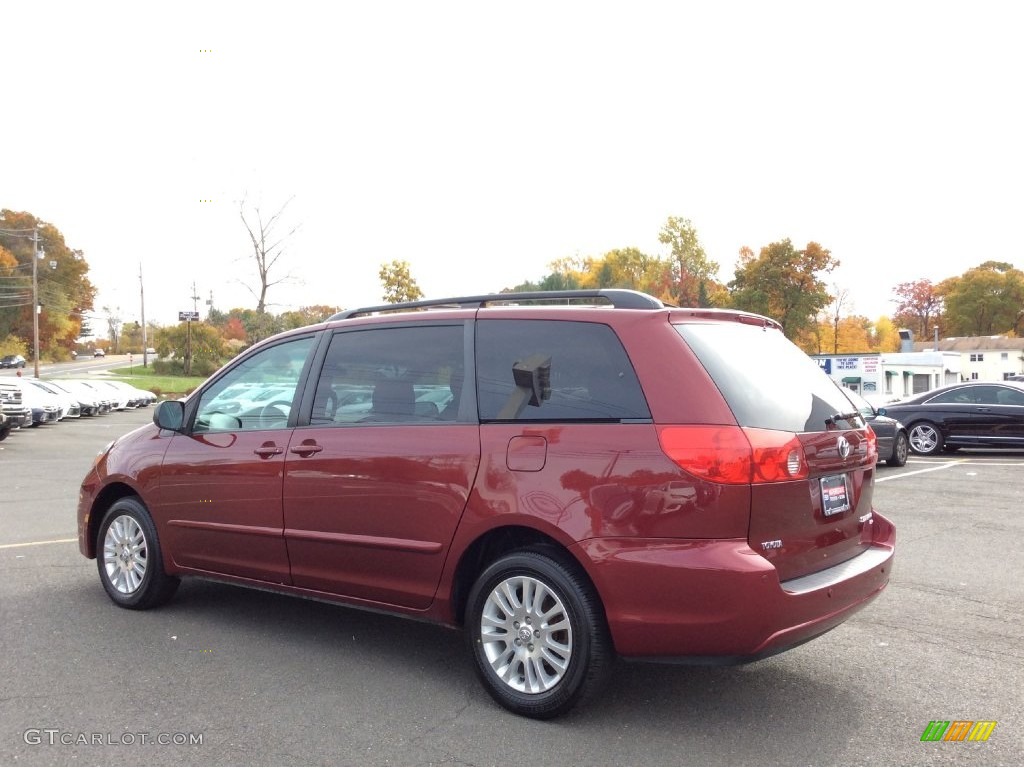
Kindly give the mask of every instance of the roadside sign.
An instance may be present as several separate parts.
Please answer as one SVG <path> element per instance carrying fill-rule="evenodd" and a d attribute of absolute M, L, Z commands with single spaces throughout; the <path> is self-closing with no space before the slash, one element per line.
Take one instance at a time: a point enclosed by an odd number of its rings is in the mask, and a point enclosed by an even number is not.
<path fill-rule="evenodd" d="M 179 321 L 199 321 L 199 311 L 179 311 Z"/>

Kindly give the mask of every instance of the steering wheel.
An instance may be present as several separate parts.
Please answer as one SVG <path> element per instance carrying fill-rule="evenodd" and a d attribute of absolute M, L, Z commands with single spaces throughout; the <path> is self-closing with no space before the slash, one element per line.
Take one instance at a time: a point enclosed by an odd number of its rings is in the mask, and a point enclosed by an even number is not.
<path fill-rule="evenodd" d="M 261 421 L 271 422 L 271 424 L 276 424 L 276 422 L 287 422 L 292 403 L 289 401 L 274 401 L 260 408 L 259 417 Z M 285 410 L 280 409 L 283 406 Z"/>

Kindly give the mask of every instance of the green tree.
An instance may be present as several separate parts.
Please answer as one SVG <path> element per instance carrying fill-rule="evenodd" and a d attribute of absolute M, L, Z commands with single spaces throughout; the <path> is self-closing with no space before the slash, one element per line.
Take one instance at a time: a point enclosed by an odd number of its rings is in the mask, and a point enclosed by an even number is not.
<path fill-rule="evenodd" d="M 963 336 L 993 335 L 1009 332 L 1019 336 L 1024 328 L 1024 272 L 1005 262 L 987 261 L 977 267 L 967 270 L 963 275 L 945 280 L 936 288 L 945 303 L 946 335 Z"/>
<path fill-rule="evenodd" d="M 749 248 L 742 248 L 734 279 L 729 283 L 730 301 L 736 308 L 765 315 L 781 322 L 787 337 L 795 340 L 814 330 L 818 315 L 828 306 L 832 299 L 820 275 L 831 271 L 840 264 L 827 250 L 812 241 L 802 250 L 797 250 L 788 239 L 763 247 L 756 258 Z"/>
<path fill-rule="evenodd" d="M 238 318 L 245 330 L 248 344 L 251 345 L 276 334 L 284 330 L 281 318 L 270 313 L 249 309 L 234 309 L 228 314 Z"/>
<path fill-rule="evenodd" d="M 161 358 L 173 357 L 175 361 L 183 361 L 187 350 L 189 335 L 189 325 L 191 325 L 192 372 L 199 375 L 209 375 L 225 361 L 227 354 L 223 339 L 217 329 L 203 322 L 182 322 L 177 325 L 164 327 L 156 330 L 155 349 Z"/>
<path fill-rule="evenodd" d="M 407 261 L 394 260 L 387 264 L 382 264 L 379 271 L 379 276 L 384 290 L 383 301 L 390 304 L 419 300 L 423 298 L 423 294 L 412 275 Z"/>
<path fill-rule="evenodd" d="M 672 302 L 679 306 L 709 306 L 710 297 L 719 267 L 718 263 L 708 258 L 695 229 L 690 220 L 678 217 L 669 217 L 666 223 L 659 234 L 659 242 L 670 247 L 670 270 L 668 274 L 668 290 Z"/>

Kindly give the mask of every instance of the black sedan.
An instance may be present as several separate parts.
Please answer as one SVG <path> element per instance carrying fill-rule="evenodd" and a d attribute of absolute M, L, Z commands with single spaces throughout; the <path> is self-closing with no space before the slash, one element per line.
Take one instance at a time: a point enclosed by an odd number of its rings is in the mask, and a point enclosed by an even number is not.
<path fill-rule="evenodd" d="M 917 396 L 883 407 L 879 412 L 899 419 L 908 427 L 911 451 L 923 455 L 932 455 L 944 450 L 954 450 L 965 447 L 1006 448 L 1024 449 L 1024 383 L 1008 382 L 968 382 L 938 388 Z"/>
<path fill-rule="evenodd" d="M 24 356 L 11 354 L 12 355 L 7 355 L 0 358 L 0 368 L 24 368 L 26 364 Z"/>
<path fill-rule="evenodd" d="M 883 415 L 858 393 L 846 388 L 842 389 L 876 434 L 878 449 L 879 461 L 885 461 L 888 466 L 903 467 L 906 463 L 909 452 L 909 435 L 907 429 L 898 419 Z"/>

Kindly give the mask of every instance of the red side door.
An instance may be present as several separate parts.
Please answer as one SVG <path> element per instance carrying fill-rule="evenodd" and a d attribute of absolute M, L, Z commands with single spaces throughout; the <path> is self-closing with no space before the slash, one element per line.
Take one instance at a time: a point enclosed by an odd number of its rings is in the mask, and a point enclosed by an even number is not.
<path fill-rule="evenodd" d="M 332 335 L 315 387 L 308 418 L 294 431 L 285 460 L 284 495 L 284 529 L 294 585 L 357 599 L 417 609 L 429 606 L 477 471 L 480 447 L 473 395 L 461 393 L 469 329 L 463 320 L 346 329 Z"/>

